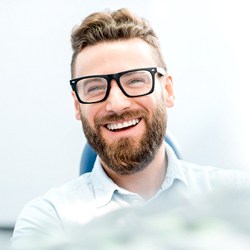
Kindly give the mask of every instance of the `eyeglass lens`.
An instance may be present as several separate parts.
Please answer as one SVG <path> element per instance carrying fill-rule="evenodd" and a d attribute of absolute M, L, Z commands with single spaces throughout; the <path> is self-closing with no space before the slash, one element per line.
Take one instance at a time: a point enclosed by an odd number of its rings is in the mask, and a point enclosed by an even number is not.
<path fill-rule="evenodd" d="M 126 94 L 131 97 L 135 96 L 144 95 L 150 92 L 152 88 L 153 81 L 152 76 L 150 72 L 146 70 L 141 70 L 135 71 L 125 73 L 120 76 L 119 80 L 121 87 Z M 77 82 L 77 92 L 80 99 L 84 102 L 96 102 L 102 100 L 105 96 L 108 90 L 108 80 L 103 77 L 87 77 Z"/>

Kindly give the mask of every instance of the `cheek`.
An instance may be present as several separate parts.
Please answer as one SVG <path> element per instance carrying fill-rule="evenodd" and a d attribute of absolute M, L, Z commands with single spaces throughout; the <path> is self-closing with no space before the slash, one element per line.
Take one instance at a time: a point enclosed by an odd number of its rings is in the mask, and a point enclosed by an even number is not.
<path fill-rule="evenodd" d="M 148 100 L 148 105 L 151 105 L 151 107 L 155 107 L 159 105 L 159 104 L 163 102 L 161 101 L 165 98 L 164 97 L 162 86 L 160 86 L 158 85 L 155 89 L 153 93 L 149 96 L 150 98 Z"/>
<path fill-rule="evenodd" d="M 160 105 L 160 103 L 166 107 L 167 107 L 168 94 L 166 90 L 163 85 L 164 84 L 159 84 L 161 83 L 157 84 L 157 86 L 154 93 L 155 93 L 156 97 L 156 105 Z"/>
<path fill-rule="evenodd" d="M 94 121 L 98 113 L 97 109 L 96 109 L 93 107 L 89 106 L 88 108 L 88 106 L 81 109 L 81 116 L 85 116 L 84 117 L 89 123 L 93 128 L 95 126 Z"/>
<path fill-rule="evenodd" d="M 155 93 L 154 93 L 150 94 L 150 95 L 139 98 L 138 99 L 138 103 L 137 101 L 138 107 L 137 105 L 138 109 L 144 109 L 148 114 L 148 118 L 150 119 L 152 118 L 152 114 L 153 110 L 157 107 L 158 103 L 157 98 L 155 95 Z"/>

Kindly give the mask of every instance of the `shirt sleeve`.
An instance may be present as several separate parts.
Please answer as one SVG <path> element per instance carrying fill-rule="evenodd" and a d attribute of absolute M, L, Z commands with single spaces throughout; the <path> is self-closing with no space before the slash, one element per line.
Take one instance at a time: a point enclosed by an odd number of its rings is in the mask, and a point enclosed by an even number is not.
<path fill-rule="evenodd" d="M 25 206 L 19 216 L 16 223 L 13 235 L 11 242 L 13 249 L 32 249 L 32 247 L 37 245 L 42 246 L 48 244 L 53 240 L 53 243 L 57 237 L 61 237 L 64 231 L 61 221 L 53 204 L 49 200 L 40 197 L 32 201 Z"/>

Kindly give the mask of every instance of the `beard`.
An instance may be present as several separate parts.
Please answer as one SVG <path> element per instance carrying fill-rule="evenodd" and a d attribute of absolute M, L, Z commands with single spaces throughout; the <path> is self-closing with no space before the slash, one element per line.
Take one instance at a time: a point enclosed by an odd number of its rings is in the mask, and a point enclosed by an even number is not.
<path fill-rule="evenodd" d="M 136 173 L 145 169 L 154 158 L 164 139 L 166 133 L 167 117 L 166 108 L 162 97 L 158 106 L 154 109 L 151 120 L 149 120 L 149 116 L 147 112 L 143 110 L 133 110 L 125 112 L 120 115 L 114 114 L 95 119 L 95 129 L 93 129 L 85 116 L 81 113 L 82 126 L 87 140 L 91 147 L 96 151 L 104 165 L 119 175 L 128 175 Z M 142 138 L 134 137 L 128 137 L 122 138 L 118 141 L 110 142 L 106 141 L 102 136 L 100 127 L 107 122 L 111 122 L 132 118 L 139 117 L 145 121 L 146 127 L 145 131 L 141 137 Z"/>

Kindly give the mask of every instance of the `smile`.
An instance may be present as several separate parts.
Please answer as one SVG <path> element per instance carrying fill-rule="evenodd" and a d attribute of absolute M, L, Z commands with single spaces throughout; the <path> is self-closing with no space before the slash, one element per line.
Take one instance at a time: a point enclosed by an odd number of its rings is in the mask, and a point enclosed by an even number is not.
<path fill-rule="evenodd" d="M 108 124 L 105 126 L 108 130 L 113 131 L 126 128 L 137 125 L 140 121 L 140 119 L 132 119 L 134 120 L 127 121 L 120 123 L 116 123 Z"/>

